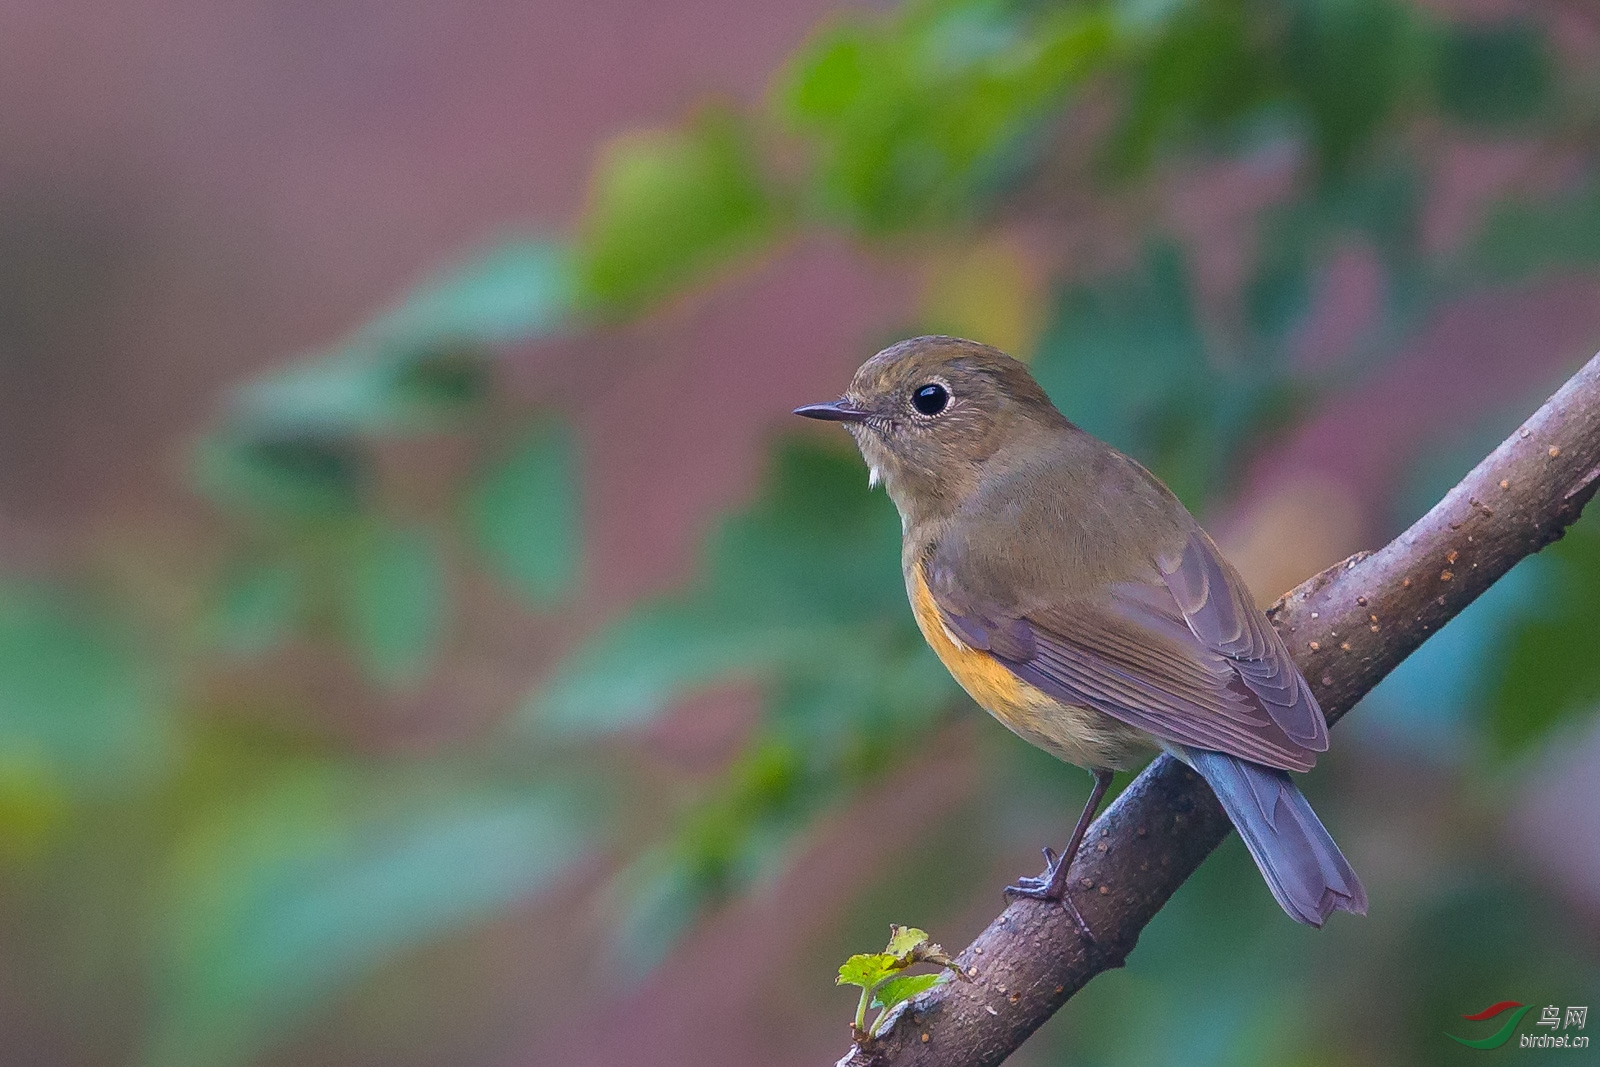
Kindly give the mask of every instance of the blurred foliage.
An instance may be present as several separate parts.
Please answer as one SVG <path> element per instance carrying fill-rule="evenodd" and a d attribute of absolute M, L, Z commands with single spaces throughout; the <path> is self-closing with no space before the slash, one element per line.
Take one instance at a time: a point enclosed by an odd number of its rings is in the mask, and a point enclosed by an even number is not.
<path fill-rule="evenodd" d="M 569 591 L 577 577 L 580 562 L 578 477 L 574 448 L 565 426 L 546 420 L 533 426 L 528 434 L 504 459 L 485 470 L 471 487 L 465 505 L 466 522 L 486 565 L 534 605 L 555 599 Z"/>
<path fill-rule="evenodd" d="M 966 214 L 1008 170 L 1014 170 L 1030 134 L 1062 104 L 1065 91 L 1108 60 L 1120 43 L 1115 12 L 1105 4 L 1056 5 L 957 0 L 910 5 L 897 20 L 851 19 L 817 37 L 793 59 L 779 91 L 779 109 L 797 128 L 812 134 L 816 160 L 812 194 L 819 207 L 870 234 L 913 225 L 943 222 Z"/>
<path fill-rule="evenodd" d="M 860 488 L 865 482 L 857 459 L 842 449 L 821 452 L 811 445 L 788 444 L 779 452 L 765 493 L 745 511 L 729 518 L 710 540 L 701 577 L 692 591 L 647 603 L 593 641 L 535 694 L 528 721 L 567 733 L 595 733 L 635 726 L 663 712 L 686 692 L 722 680 L 746 679 L 776 682 L 791 690 L 833 685 L 845 674 L 855 683 L 878 674 L 885 658 L 925 654 L 911 619 L 898 609 L 905 595 L 898 567 L 899 531 L 897 521 Z M 876 697 L 862 698 L 853 707 L 837 709 L 824 732 L 835 739 L 865 731 L 881 722 L 883 734 L 894 731 Z M 923 687 L 905 700 L 908 711 L 950 691 Z"/>
<path fill-rule="evenodd" d="M 0 783 L 5 796 L 0 805 L 22 803 L 22 788 L 35 795 L 30 804 L 50 806 L 57 794 L 125 789 L 159 768 L 171 741 L 170 725 L 163 718 L 162 707 L 166 682 L 142 656 L 130 632 L 88 607 L 47 589 L 8 583 L 0 586 Z"/>
<path fill-rule="evenodd" d="M 1546 575 L 1543 595 L 1527 603 L 1505 632 L 1488 673 L 1487 704 L 1491 711 L 1490 734 L 1494 741 L 1509 749 L 1519 749 L 1544 736 L 1556 724 L 1600 705 L 1600 659 L 1593 655 L 1593 636 L 1600 631 L 1600 521 L 1592 514 L 1570 529 L 1564 539 L 1544 554 Z"/>
<path fill-rule="evenodd" d="M 344 573 L 348 587 L 343 597 L 349 615 L 346 626 L 365 666 L 375 678 L 388 683 L 414 682 L 427 674 L 443 626 L 445 579 L 437 550 L 429 535 L 422 530 L 376 525 L 354 537 Z"/>
<path fill-rule="evenodd" d="M 1550 99 L 1553 78 L 1552 61 L 1547 44 L 1538 27 L 1520 20 L 1497 25 L 1448 27 L 1444 33 L 1437 60 L 1436 87 L 1441 108 L 1450 117 L 1465 124 L 1496 128 L 1533 121 Z"/>
<path fill-rule="evenodd" d="M 520 721 L 526 733 L 586 739 L 640 727 L 696 692 L 718 684 L 759 681 L 772 696 L 767 716 L 746 750 L 715 787 L 676 816 L 676 832 L 632 862 L 618 880 L 630 899 L 622 938 L 633 964 L 658 958 L 703 907 L 747 886 L 783 858 L 789 838 L 824 806 L 891 767 L 952 703 L 957 691 L 906 613 L 899 559 L 899 529 L 894 515 L 864 491 L 864 476 L 854 452 L 788 443 L 779 450 L 764 495 L 713 534 L 694 590 L 649 601 L 600 634 L 533 694 Z"/>
<path fill-rule="evenodd" d="M 705 111 L 684 130 L 657 130 L 626 136 L 615 141 L 602 159 L 582 235 L 579 280 L 590 301 L 615 311 L 633 311 L 681 286 L 685 276 L 703 272 L 772 236 L 782 217 L 782 191 L 765 182 L 753 133 L 742 116 L 723 110 Z"/>
<path fill-rule="evenodd" d="M 1067 287 L 1058 296 L 1055 318 L 1043 337 L 1033 367 L 1036 377 L 1066 415 L 1081 426 L 1143 460 L 1195 509 L 1221 488 L 1243 448 L 1286 420 L 1298 390 L 1290 367 L 1259 347 L 1228 361 L 1211 357 L 1212 345 L 1196 315 L 1190 268 L 1181 250 L 1168 242 L 1151 245 L 1136 270 Z"/>
<path fill-rule="evenodd" d="M 1476 249 L 1481 271 L 1506 282 L 1524 281 L 1544 273 L 1592 268 L 1600 259 L 1600 194 L 1591 178 L 1582 188 L 1562 195 L 1553 202 L 1505 204 L 1486 223 Z"/>
<path fill-rule="evenodd" d="M 439 928 L 483 918 L 548 885 L 582 853 L 570 802 L 524 788 L 508 789 L 426 768 L 291 761 L 276 769 L 265 784 L 198 813 L 176 843 L 166 872 L 157 960 L 159 1008 L 146 1056 L 148 1064 L 216 1067 L 249 1062 L 287 1026 L 380 958 Z"/>
<path fill-rule="evenodd" d="M 1402 741 L 1420 760 L 1454 762 L 1487 755 L 1515 767 L 1538 752 L 1538 743 L 1600 707 L 1600 665 L 1586 650 L 1600 618 L 1600 514 L 1591 508 L 1552 546 L 1520 563 L 1384 680 L 1375 694 L 1383 706 L 1379 716 L 1388 742 Z M 1425 462 L 1404 495 L 1409 514 L 1431 505 L 1483 456 L 1519 425 L 1528 405 L 1522 403 L 1491 413 Z"/>
<path fill-rule="evenodd" d="M 648 311 L 807 230 L 839 229 L 881 251 L 990 240 L 1012 217 L 1060 205 L 1115 221 L 1132 255 L 1049 265 L 1033 370 L 1068 415 L 1146 461 L 1200 512 L 1228 491 L 1241 464 L 1337 375 L 1375 374 L 1444 301 L 1600 264 L 1600 140 L 1594 100 L 1561 64 L 1539 20 L 1459 23 L 1399 0 L 912 1 L 899 10 L 841 14 L 795 52 L 760 106 L 705 106 L 678 126 L 620 136 L 599 159 L 585 213 L 571 238 L 504 240 L 422 285 L 340 343 L 238 388 L 196 451 L 194 482 L 230 532 L 223 558 L 194 562 L 201 596 L 178 622 L 64 588 L 0 587 L 0 862 L 27 872 L 70 836 L 80 805 L 111 799 L 133 812 L 180 807 L 183 831 L 140 849 L 159 898 L 147 945 L 129 949 L 153 1005 L 143 1061 L 155 1065 L 254 1061 L 377 966 L 549 887 L 582 856 L 624 835 L 557 796 L 555 765 L 585 765 L 647 815 L 632 861 L 615 865 L 616 935 L 632 967 L 656 962 L 705 910 L 781 867 L 799 833 L 894 768 L 915 764 L 959 700 L 905 611 L 896 521 L 845 444 L 779 443 L 761 496 L 716 523 L 692 582 L 603 626 L 533 690 L 502 734 L 414 760 L 380 759 L 350 743 L 310 742 L 254 701 L 224 698 L 240 664 L 296 676 L 304 643 L 332 643 L 385 699 L 413 698 L 438 680 L 461 621 L 452 606 L 461 582 L 488 582 L 532 614 L 567 613 L 584 591 L 581 441 L 558 411 L 522 405 L 500 387 L 505 354 Z M 1151 927 L 1133 969 L 1095 982 L 1068 1026 L 1081 1062 L 1382 1062 L 1398 1055 L 1336 1020 L 1405 1017 L 1413 1034 L 1486 999 L 1454 979 L 1447 948 L 1475 937 L 1474 914 L 1534 930 L 1538 951 L 1503 953 L 1522 990 L 1566 979 L 1583 963 L 1540 924 L 1536 900 L 1465 860 L 1450 884 L 1491 901 L 1480 910 L 1441 897 L 1309 940 L 1278 916 L 1237 848 L 1207 866 Z M 1522 752 L 1600 699 L 1591 635 L 1600 624 L 1600 539 L 1592 520 L 1468 615 L 1407 666 L 1415 679 L 1449 678 L 1494 752 Z M 1292 186 L 1255 218 L 1239 289 L 1202 308 L 1194 252 L 1153 205 L 1170 174 L 1288 159 Z M 763 702 L 744 749 L 712 779 L 661 797 L 602 755 L 638 745 L 640 734 L 693 695 L 729 685 L 756 686 Z M 1439 139 L 1532 144 L 1570 164 L 1558 189 L 1529 179 L 1486 208 L 1463 247 L 1439 248 L 1420 237 Z M 1297 347 L 1338 253 L 1371 252 L 1382 297 L 1374 325 L 1311 370 Z M 443 507 L 398 500 L 384 470 L 414 440 L 448 440 L 467 456 Z M 1319 982 L 1319 971 L 1365 971 L 1402 965 L 1411 984 L 1394 1003 L 1364 1002 L 1365 981 Z M 275 736 L 247 773 L 211 766 L 217 734 L 247 744 Z M 1177 1010 L 1133 1038 L 1115 1027 L 1153 996 Z M 996 321 L 1023 323 L 1009 285 L 992 287 Z M 1494 759 L 1463 743 L 1451 759 Z M 508 785 L 504 752 L 525 760 Z"/>
<path fill-rule="evenodd" d="M 1254 123 L 1277 121 L 1300 127 L 1325 179 L 1339 176 L 1353 166 L 1403 104 L 1422 70 L 1417 19 L 1408 6 L 1385 0 L 1336 0 L 1287 4 L 1228 2 L 1174 5 L 1173 15 L 1148 38 L 1133 77 L 1135 88 L 1111 157 L 1121 170 L 1145 167 L 1165 142 L 1207 140 L 1237 143 Z"/>
<path fill-rule="evenodd" d="M 326 445 L 352 437 L 448 429 L 476 410 L 492 388 L 494 349 L 548 336 L 565 327 L 580 293 L 570 252 L 553 242 L 528 239 L 498 243 L 468 262 L 428 281 L 333 352 L 310 357 L 237 391 L 229 422 L 234 434 L 246 440 L 309 442 Z"/>

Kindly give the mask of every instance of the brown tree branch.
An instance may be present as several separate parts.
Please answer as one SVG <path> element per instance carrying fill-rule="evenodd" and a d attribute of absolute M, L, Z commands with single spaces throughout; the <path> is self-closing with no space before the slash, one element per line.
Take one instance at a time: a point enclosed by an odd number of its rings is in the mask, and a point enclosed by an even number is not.
<path fill-rule="evenodd" d="M 1312 578 L 1285 596 L 1269 613 L 1333 723 L 1417 647 L 1519 561 L 1560 537 L 1600 486 L 1600 356 L 1596 356 L 1413 527 L 1376 553 L 1358 555 Z M 852 1047 L 837 1067 L 983 1067 L 1000 1063 L 1096 974 L 1122 964 L 1146 924 L 1231 828 L 1209 788 L 1170 756 L 1160 756 L 1131 784 L 1093 826 L 1071 871 L 1074 898 L 1097 938 L 1088 943 L 1062 908 L 1022 898 L 1012 903 L 957 959 L 975 980 L 947 983 L 901 1007 L 878 1037 Z"/>

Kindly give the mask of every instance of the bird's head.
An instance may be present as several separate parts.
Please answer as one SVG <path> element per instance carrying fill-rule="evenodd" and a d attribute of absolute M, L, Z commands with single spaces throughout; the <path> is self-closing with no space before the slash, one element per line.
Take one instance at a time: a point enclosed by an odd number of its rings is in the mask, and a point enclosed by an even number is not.
<path fill-rule="evenodd" d="M 841 400 L 797 408 L 795 415 L 843 423 L 851 433 L 869 467 L 871 484 L 883 483 L 908 526 L 925 517 L 947 513 L 974 487 L 985 464 L 1001 450 L 1023 447 L 1040 433 L 1068 425 L 1022 363 L 994 348 L 971 341 L 941 335 L 907 339 L 878 353 L 860 367 Z"/>

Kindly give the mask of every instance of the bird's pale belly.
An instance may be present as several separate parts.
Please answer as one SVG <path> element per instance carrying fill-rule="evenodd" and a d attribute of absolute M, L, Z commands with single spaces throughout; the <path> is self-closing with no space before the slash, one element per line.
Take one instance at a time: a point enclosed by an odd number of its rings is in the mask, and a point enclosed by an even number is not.
<path fill-rule="evenodd" d="M 965 645 L 946 626 L 918 565 L 913 567 L 908 591 L 914 616 L 924 637 L 957 682 L 985 710 L 1020 737 L 1070 763 L 1089 768 L 1125 769 L 1136 764 L 1154 745 L 1144 732 L 1093 709 L 1066 704 L 1019 678 L 988 653 Z"/>

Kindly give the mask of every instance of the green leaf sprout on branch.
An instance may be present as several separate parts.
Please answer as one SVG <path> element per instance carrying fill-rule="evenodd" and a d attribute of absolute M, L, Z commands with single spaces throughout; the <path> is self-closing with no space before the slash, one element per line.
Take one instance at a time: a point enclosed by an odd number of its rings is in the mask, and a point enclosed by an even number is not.
<path fill-rule="evenodd" d="M 893 1008 L 913 997 L 942 983 L 945 979 L 942 973 L 909 975 L 902 972 L 919 963 L 936 964 L 951 971 L 964 982 L 969 978 L 939 944 L 932 942 L 924 930 L 891 924 L 891 937 L 883 952 L 852 955 L 841 966 L 835 984 L 859 986 L 861 991 L 852 1027 L 857 1042 L 871 1040 Z M 873 1007 L 882 1009 L 869 1029 L 866 1024 L 866 1012 Z"/>

